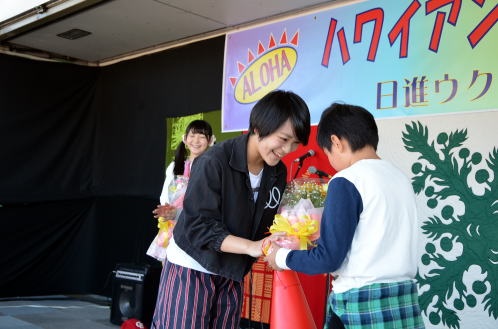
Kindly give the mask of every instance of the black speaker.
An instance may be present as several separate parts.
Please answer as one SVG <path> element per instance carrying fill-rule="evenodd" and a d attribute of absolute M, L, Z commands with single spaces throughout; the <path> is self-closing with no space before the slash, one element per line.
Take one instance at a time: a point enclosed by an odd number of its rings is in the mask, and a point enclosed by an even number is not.
<path fill-rule="evenodd" d="M 122 264 L 118 264 L 114 273 L 112 288 L 112 301 L 110 319 L 111 323 L 119 325 L 131 318 L 139 319 L 145 326 L 150 327 L 157 297 L 161 268 L 155 267 L 148 265 Z"/>

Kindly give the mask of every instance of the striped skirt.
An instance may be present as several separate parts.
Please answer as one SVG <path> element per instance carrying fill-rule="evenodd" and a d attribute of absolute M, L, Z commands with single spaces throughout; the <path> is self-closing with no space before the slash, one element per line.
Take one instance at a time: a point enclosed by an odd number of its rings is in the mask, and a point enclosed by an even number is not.
<path fill-rule="evenodd" d="M 240 321 L 243 292 L 243 283 L 232 280 L 216 275 L 208 274 L 173 264 L 166 261 L 162 271 L 157 299 L 151 329 L 238 329 Z"/>
<path fill-rule="evenodd" d="M 327 322 L 324 329 L 333 329 L 333 317 L 334 313 L 342 322 L 345 329 L 423 329 L 424 325 L 418 301 L 418 294 L 416 284 L 412 281 L 402 281 L 404 282 L 386 283 L 377 283 L 363 287 L 349 290 L 343 293 L 336 293 L 332 292 L 329 297 L 329 301 L 327 309 Z"/>

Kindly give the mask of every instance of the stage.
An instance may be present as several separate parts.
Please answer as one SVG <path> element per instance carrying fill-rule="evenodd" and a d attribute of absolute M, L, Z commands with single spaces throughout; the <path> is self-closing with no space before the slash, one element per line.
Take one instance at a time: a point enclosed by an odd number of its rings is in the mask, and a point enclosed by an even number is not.
<path fill-rule="evenodd" d="M 119 329 L 121 325 L 117 325 L 110 322 L 110 312 L 112 301 L 109 297 L 94 295 L 72 296 L 60 295 L 52 296 L 37 296 L 17 298 L 0 298 L 0 329 L 113 329 Z M 268 329 L 269 325 L 255 322 L 249 323 L 246 319 L 242 319 L 241 325 L 241 329 Z"/>
<path fill-rule="evenodd" d="M 57 295 L 55 296 L 41 296 L 13 298 L 4 298 L 0 299 L 0 329 L 86 329 L 90 328 L 95 329 L 119 329 L 120 325 L 115 325 L 110 322 L 110 310 L 111 300 L 106 297 L 94 295 L 74 296 Z"/>

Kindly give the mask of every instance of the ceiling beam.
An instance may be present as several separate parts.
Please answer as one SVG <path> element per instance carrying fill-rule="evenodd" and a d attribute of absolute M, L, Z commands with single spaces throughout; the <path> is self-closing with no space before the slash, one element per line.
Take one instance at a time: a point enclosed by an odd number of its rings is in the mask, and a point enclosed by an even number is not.
<path fill-rule="evenodd" d="M 4 41 L 54 21 L 85 9 L 107 0 L 52 0 L 22 13 L 2 22 L 0 25 L 0 41 Z"/>

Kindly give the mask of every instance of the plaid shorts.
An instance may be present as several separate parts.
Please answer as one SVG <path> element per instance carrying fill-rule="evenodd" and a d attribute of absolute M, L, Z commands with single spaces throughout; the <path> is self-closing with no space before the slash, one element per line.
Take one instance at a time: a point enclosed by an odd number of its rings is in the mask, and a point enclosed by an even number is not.
<path fill-rule="evenodd" d="M 329 302 L 327 308 L 327 320 L 324 329 L 333 329 L 332 322 L 334 313 L 339 317 L 346 329 L 375 329 L 379 328 L 386 329 L 423 329 L 424 325 L 418 301 L 418 294 L 415 282 L 409 281 L 389 283 L 377 283 L 359 288 L 349 290 L 343 293 L 336 293 L 332 292 L 329 297 Z"/>

